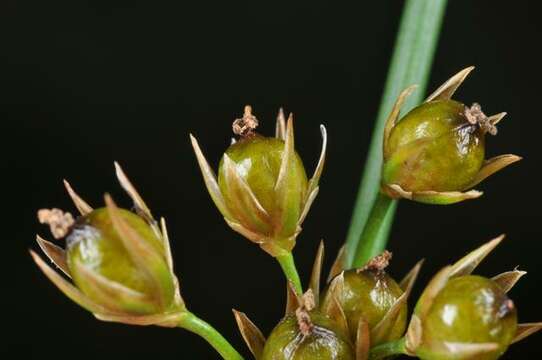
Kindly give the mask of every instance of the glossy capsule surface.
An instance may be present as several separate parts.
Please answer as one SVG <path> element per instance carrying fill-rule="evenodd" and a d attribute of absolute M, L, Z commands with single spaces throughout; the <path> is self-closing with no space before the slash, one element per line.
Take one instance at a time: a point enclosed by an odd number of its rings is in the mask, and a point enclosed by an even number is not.
<path fill-rule="evenodd" d="M 389 136 L 383 169 L 383 183 L 400 185 L 404 190 L 412 192 L 425 191 L 436 191 L 441 192 L 465 190 L 477 174 L 483 165 L 485 152 L 485 134 L 477 124 L 471 124 L 465 115 L 466 105 L 453 100 L 439 100 L 425 103 L 413 109 L 402 118 L 392 130 Z"/>
<path fill-rule="evenodd" d="M 344 284 L 340 292 L 336 296 L 346 316 L 351 334 L 356 334 L 360 319 L 363 318 L 368 324 L 370 329 L 377 325 L 397 300 L 404 292 L 395 281 L 387 274 L 383 271 L 376 271 L 368 270 L 358 271 L 353 269 L 344 272 Z M 388 336 L 386 340 L 388 341 L 400 338 L 405 330 L 407 318 L 407 308 L 406 304 L 401 308 L 399 317 Z M 323 303 L 325 307 L 332 299 L 330 294 L 326 292 Z"/>
<path fill-rule="evenodd" d="M 261 360 L 354 360 L 355 358 L 352 345 L 347 335 L 340 332 L 331 320 L 313 310 L 310 315 L 313 327 L 309 334 L 304 335 L 299 328 L 297 320 L 295 316 L 289 316 L 283 319 L 275 328 L 271 333 L 266 342 Z"/>
<path fill-rule="evenodd" d="M 425 360 L 439 360 L 464 359 L 455 354 L 448 352 L 430 351 L 430 344 L 442 342 L 456 343 L 498 343 L 498 350 L 482 355 L 477 355 L 476 360 L 494 360 L 504 353 L 514 337 L 517 329 L 517 313 L 513 304 L 499 286 L 491 280 L 480 276 L 470 275 L 451 279 L 436 297 L 422 325 L 424 337 L 424 351 L 421 352 L 420 357 Z"/>
<path fill-rule="evenodd" d="M 242 177 L 264 209 L 275 219 L 281 216 L 275 187 L 279 174 L 285 146 L 284 141 L 276 138 L 268 138 L 255 134 L 249 137 L 241 139 L 227 149 L 225 153 L 234 163 L 238 174 Z M 293 232 L 301 213 L 307 189 L 307 176 L 302 162 L 297 152 L 293 158 L 293 165 L 289 171 L 293 173 L 292 180 L 288 185 L 288 202 L 292 208 L 288 211 L 291 214 L 283 226 Z M 235 198 L 240 195 L 229 188 L 226 179 L 224 165 L 224 159 L 222 159 L 219 168 L 218 183 L 227 205 L 233 213 L 242 213 L 235 211 L 236 202 Z M 258 232 L 271 233 L 276 225 L 273 221 L 257 225 L 245 220 L 244 225 Z M 263 228 L 254 229 L 255 225 Z"/>
<path fill-rule="evenodd" d="M 102 208 L 93 211 L 77 220 L 66 239 L 67 247 L 67 261 L 74 283 L 92 300 L 109 308 L 113 307 L 118 311 L 138 313 L 155 313 L 168 304 L 159 304 L 153 301 L 156 294 L 156 288 L 148 279 L 148 272 L 153 269 L 142 269 L 131 257 L 125 248 L 121 239 L 112 223 L 108 209 Z M 117 283 L 127 288 L 142 294 L 141 301 L 124 301 L 119 295 L 119 301 L 113 305 L 109 302 L 103 305 L 104 298 L 97 287 L 81 276 L 75 262 L 91 270 L 113 284 Z M 139 216 L 127 210 L 119 209 L 119 214 L 128 226 L 134 231 L 153 249 L 163 257 L 164 251 L 163 245 L 146 222 Z M 163 272 L 158 275 L 165 285 L 161 288 L 166 291 L 162 298 L 173 300 L 173 280 L 170 273 Z"/>

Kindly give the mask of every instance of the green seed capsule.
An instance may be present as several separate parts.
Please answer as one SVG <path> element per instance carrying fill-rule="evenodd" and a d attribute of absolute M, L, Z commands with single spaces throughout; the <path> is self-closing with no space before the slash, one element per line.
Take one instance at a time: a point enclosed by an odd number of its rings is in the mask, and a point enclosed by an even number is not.
<path fill-rule="evenodd" d="M 388 184 L 397 184 L 408 192 L 431 191 L 444 192 L 465 190 L 473 180 L 480 170 L 484 162 L 485 130 L 477 123 L 470 123 L 467 117 L 471 109 L 454 100 L 442 100 L 425 103 L 417 107 L 404 116 L 393 129 L 390 134 L 387 145 L 387 157 L 383 169 L 383 183 Z"/>
<path fill-rule="evenodd" d="M 424 203 L 445 205 L 479 197 L 482 193 L 471 188 L 496 172 L 513 163 L 522 159 L 518 156 L 509 153 L 485 160 L 485 135 L 489 133 L 496 136 L 497 130 L 496 126 L 507 113 L 485 116 L 480 105 L 475 103 L 469 107 L 450 98 L 473 68 L 469 67 L 461 71 L 448 80 L 421 104 L 399 119 L 400 110 L 405 100 L 413 90 L 412 86 L 401 92 L 386 122 L 383 140 L 383 161 L 381 190 L 391 198 L 404 198 Z"/>
<path fill-rule="evenodd" d="M 271 221 L 267 222 L 257 218 L 238 219 L 250 230 L 274 237 L 274 232 L 278 230 L 286 237 L 293 235 L 296 230 L 296 225 L 303 207 L 304 197 L 307 190 L 307 176 L 302 161 L 297 153 L 294 154 L 290 170 L 292 180 L 288 185 L 289 201 L 292 205 L 289 216 L 282 225 L 281 229 L 276 229 L 274 225 L 281 215 L 275 188 L 280 171 L 285 145 L 283 140 L 275 138 L 269 138 L 254 134 L 254 135 L 241 139 L 227 149 L 225 153 L 232 161 L 238 174 L 247 184 L 261 205 L 270 216 Z M 226 203 L 231 212 L 236 213 L 241 217 L 245 215 L 240 206 L 238 199 L 239 195 L 234 188 L 229 187 L 226 177 L 223 157 L 220 163 L 218 175 L 218 183 Z"/>
<path fill-rule="evenodd" d="M 500 287 L 492 280 L 478 276 L 469 275 L 451 279 L 436 297 L 426 317 L 422 320 L 423 336 L 423 346 L 417 350 L 417 355 L 423 360 L 454 360 L 471 359 L 471 357 L 463 357 L 438 345 L 445 343 L 465 343 L 469 344 L 486 343 L 493 343 L 499 346 L 493 351 L 477 355 L 476 360 L 494 360 L 504 353 L 515 336 L 517 325 L 517 316 L 515 307 Z"/>
<path fill-rule="evenodd" d="M 308 315 L 310 318 L 309 323 L 300 325 L 299 320 L 296 316 L 289 316 L 283 319 L 274 329 L 267 340 L 260 360 L 355 360 L 353 348 L 347 334 L 342 333 L 331 320 L 315 311 L 311 311 Z"/>
<path fill-rule="evenodd" d="M 396 282 L 382 269 L 373 269 L 369 267 L 368 269 L 350 270 L 343 272 L 344 281 L 338 292 L 327 291 L 323 301 L 323 307 L 328 306 L 335 296 L 343 310 L 347 319 L 351 336 L 356 336 L 360 318 L 368 323 L 369 329 L 372 329 L 380 322 L 403 293 L 403 291 Z M 405 330 L 407 318 L 407 306 L 406 301 L 401 307 L 398 317 L 385 338 L 381 338 L 376 343 L 372 340 L 371 345 L 377 345 L 382 342 L 394 340 L 400 338 L 403 334 Z"/>
<path fill-rule="evenodd" d="M 79 218 L 66 237 L 67 249 L 67 263 L 73 280 L 76 285 L 88 298 L 112 311 L 121 312 L 125 314 L 153 314 L 161 312 L 168 308 L 172 303 L 174 298 L 174 283 L 172 275 L 163 262 L 165 271 L 155 271 L 161 267 L 147 268 L 131 257 L 114 225 L 109 212 L 107 208 L 101 208 Z M 144 242 L 157 256 L 159 262 L 164 256 L 164 246 L 147 223 L 139 216 L 127 210 L 118 209 L 118 213 L 130 230 Z M 97 287 L 97 282 L 90 282 L 87 271 L 91 271 L 105 283 Z M 115 283 L 122 286 L 123 290 L 119 289 L 114 302 L 107 292 L 115 287 Z M 132 291 L 141 296 L 122 296 L 122 290 Z M 160 287 L 150 280 L 149 272 L 160 281 Z"/>
<path fill-rule="evenodd" d="M 290 115 L 287 122 L 281 109 L 277 118 L 276 137 L 263 137 L 255 132 L 258 122 L 250 106 L 246 106 L 243 117 L 235 120 L 233 124 L 233 132 L 240 137 L 225 152 L 220 162 L 217 179 L 202 152 L 196 139 L 191 135 L 191 141 L 207 188 L 215 204 L 229 226 L 234 230 L 260 246 L 272 256 L 277 257 L 288 255 L 295 245 L 296 237 L 300 233 L 302 224 L 319 190 L 319 181 L 324 165 L 327 137 L 325 127 L 320 127 L 323 139 L 322 151 L 312 178 L 308 180 L 303 163 L 294 147 L 293 115 Z"/>

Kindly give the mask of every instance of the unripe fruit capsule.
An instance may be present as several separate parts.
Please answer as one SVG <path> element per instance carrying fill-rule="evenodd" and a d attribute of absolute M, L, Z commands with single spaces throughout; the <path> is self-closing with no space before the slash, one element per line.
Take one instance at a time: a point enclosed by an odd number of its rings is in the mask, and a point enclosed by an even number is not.
<path fill-rule="evenodd" d="M 82 292 L 95 302 L 113 310 L 125 313 L 142 314 L 151 314 L 161 312 L 173 302 L 174 289 L 172 276 L 167 270 L 158 274 L 163 284 L 171 286 L 163 286 L 161 290 L 166 290 L 166 294 L 159 294 L 161 299 L 165 299 L 166 303 L 157 302 L 156 285 L 149 281 L 147 272 L 153 269 L 144 269 L 136 264 L 124 246 L 122 240 L 113 225 L 109 211 L 104 207 L 79 218 L 66 237 L 67 249 L 67 263 L 74 282 Z M 92 271 L 112 283 L 116 283 L 144 295 L 139 301 L 124 301 L 119 297 L 119 302 L 103 304 L 103 297 L 98 288 L 89 283 L 80 272 L 81 267 Z M 161 256 L 165 253 L 163 245 L 153 232 L 149 225 L 139 216 L 127 210 L 118 209 L 119 214 L 127 225 L 152 249 Z"/>
<path fill-rule="evenodd" d="M 404 116 L 393 129 L 390 134 L 387 145 L 387 154 L 383 172 L 383 182 L 387 184 L 396 184 L 401 186 L 404 190 L 412 192 L 425 191 L 462 191 L 468 187 L 480 170 L 484 161 L 485 149 L 485 129 L 478 123 L 470 123 L 467 117 L 472 109 L 454 100 L 439 100 L 425 103 L 417 107 Z"/>
<path fill-rule="evenodd" d="M 281 139 L 264 137 L 256 134 L 252 135 L 241 139 L 227 149 L 225 153 L 233 162 L 236 170 L 239 175 L 247 184 L 261 205 L 272 218 L 270 222 L 259 221 L 255 222 L 247 219 L 243 222 L 249 230 L 255 231 L 270 236 L 274 236 L 273 232 L 276 230 L 273 225 L 279 221 L 280 214 L 275 189 L 275 185 L 280 172 L 281 164 L 286 144 Z M 297 223 L 302 210 L 307 189 L 307 176 L 302 161 L 295 152 L 290 170 L 293 175 L 288 187 L 289 201 L 295 208 L 290 209 L 291 213 L 287 224 L 283 224 L 281 231 L 290 236 L 295 232 Z M 243 214 L 237 207 L 239 194 L 227 184 L 223 157 L 219 165 L 218 183 L 226 203 L 232 213 Z"/>
<path fill-rule="evenodd" d="M 436 297 L 426 317 L 422 320 L 423 336 L 423 346 L 417 350 L 417 355 L 423 360 L 463 360 L 456 353 L 439 350 L 432 350 L 431 344 L 448 343 L 466 343 L 470 344 L 485 343 L 494 343 L 498 345 L 497 350 L 477 355 L 476 360 L 494 360 L 504 353 L 515 336 L 517 327 L 517 314 L 514 305 L 504 292 L 494 281 L 480 276 L 469 275 L 451 279 Z M 437 345 L 436 349 L 441 349 Z"/>
<path fill-rule="evenodd" d="M 335 296 L 341 306 L 347 319 L 351 336 L 356 336 L 359 322 L 362 318 L 367 324 L 371 330 L 380 322 L 403 293 L 403 291 L 393 278 L 392 278 L 381 268 L 371 268 L 370 266 L 362 269 L 353 269 L 346 271 L 342 275 L 344 279 L 341 287 L 336 291 L 326 291 L 322 307 L 326 308 Z M 395 322 L 386 336 L 377 343 L 371 342 L 372 346 L 382 342 L 394 340 L 400 338 L 403 334 L 406 326 L 407 316 L 407 305 L 406 301 L 402 306 Z M 381 258 L 381 256 L 374 259 Z"/>
<path fill-rule="evenodd" d="M 355 358 L 352 345 L 347 334 L 342 333 L 331 320 L 315 311 L 312 311 L 308 314 L 310 323 L 300 326 L 299 321 L 295 316 L 289 316 L 283 319 L 274 329 L 267 340 L 260 360 L 354 360 Z"/>

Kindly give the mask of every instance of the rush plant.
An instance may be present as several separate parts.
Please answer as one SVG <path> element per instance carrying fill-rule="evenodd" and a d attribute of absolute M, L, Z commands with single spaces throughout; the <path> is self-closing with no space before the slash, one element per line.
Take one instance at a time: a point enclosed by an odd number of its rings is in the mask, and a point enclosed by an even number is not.
<path fill-rule="evenodd" d="M 497 133 L 497 124 L 506 113 L 487 116 L 479 104 L 466 105 L 452 97 L 474 67 L 469 67 L 455 74 L 422 102 L 422 98 L 446 0 L 409 0 L 406 4 L 389 75 L 348 237 L 323 284 L 321 280 L 325 244 L 320 243 L 309 283 L 305 288 L 300 280 L 292 252 L 303 223 L 317 195 L 326 157 L 327 135 L 325 126 L 320 126 L 323 142 L 320 157 L 309 179 L 305 165 L 295 149 L 293 114 L 286 117 L 281 109 L 277 115 L 275 136 L 264 136 L 257 132 L 258 120 L 248 105 L 242 116 L 233 122 L 234 139 L 223 155 L 215 173 L 194 136 L 190 138 L 203 179 L 212 200 L 228 226 L 276 259 L 285 275 L 286 295 L 284 316 L 266 337 L 243 311 L 232 310 L 242 336 L 255 360 L 378 360 L 403 355 L 429 360 L 496 360 L 512 345 L 542 328 L 542 323 L 518 323 L 517 308 L 507 294 L 525 273 L 516 269 L 488 278 L 473 274 L 474 270 L 502 240 L 501 236 L 481 246 L 436 273 L 416 302 L 409 298 L 422 264 L 420 260 L 401 280 L 392 278 L 386 271 L 392 256 L 385 248 L 397 201 L 401 198 L 431 205 L 446 205 L 480 197 L 482 193 L 472 188 L 491 175 L 520 159 L 517 155 L 507 154 L 485 160 L 486 137 Z M 152 325 L 183 328 L 202 337 L 226 360 L 239 360 L 244 358 L 217 330 L 190 311 L 182 296 L 174 269 L 169 237 L 164 218 L 157 221 L 119 164 L 115 163 L 117 179 L 133 201 L 132 211 L 119 207 L 107 193 L 104 197 L 105 206 L 95 209 L 82 199 L 66 181 L 65 186 L 79 213 L 77 217 L 57 208 L 38 210 L 38 220 L 50 226 L 52 237 L 65 243 L 64 248 L 37 236 L 38 245 L 59 271 L 53 269 L 32 250 L 30 255 L 49 280 L 68 297 L 100 320 L 136 325 Z M 421 85 L 416 94 L 412 82 Z"/>

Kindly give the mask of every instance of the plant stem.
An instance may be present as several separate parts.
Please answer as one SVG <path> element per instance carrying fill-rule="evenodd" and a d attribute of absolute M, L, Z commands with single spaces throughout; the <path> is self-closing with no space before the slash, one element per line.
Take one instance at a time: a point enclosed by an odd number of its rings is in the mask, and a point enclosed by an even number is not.
<path fill-rule="evenodd" d="M 225 360 L 243 360 L 243 358 L 223 336 L 215 329 L 211 325 L 194 315 L 195 314 L 188 312 L 183 313 L 178 326 L 194 333 L 198 335 L 207 341 L 221 356 Z"/>
<path fill-rule="evenodd" d="M 379 192 L 375 201 L 359 241 L 358 246 L 355 252 L 355 257 L 352 265 L 356 268 L 362 267 L 364 265 L 372 258 L 385 250 L 386 244 L 387 234 L 382 234 L 383 231 L 389 232 L 390 227 L 382 226 L 382 225 L 389 221 L 389 217 L 392 216 L 398 202 Z"/>
<path fill-rule="evenodd" d="M 404 338 L 401 339 L 381 344 L 371 349 L 369 355 L 369 360 L 378 360 L 386 358 L 395 355 L 406 354 L 405 343 Z"/>
<path fill-rule="evenodd" d="M 277 256 L 276 258 L 280 265 L 288 281 L 292 283 L 298 295 L 301 295 L 303 292 L 301 281 L 295 265 L 294 259 L 292 254 L 293 253 L 289 252 L 285 254 Z"/>
<path fill-rule="evenodd" d="M 350 268 L 356 255 L 355 251 L 373 205 L 379 191 L 380 175 L 382 163 L 382 144 L 383 130 L 386 119 L 395 101 L 401 90 L 414 83 L 419 85 L 417 90 L 406 102 L 403 108 L 406 112 L 422 100 L 427 83 L 447 0 L 407 0 L 404 9 L 389 70 L 383 95 L 375 124 L 363 174 L 356 200 L 346 243 L 346 253 L 345 264 L 346 268 Z M 386 244 L 396 205 L 394 204 L 385 220 L 380 225 L 385 228 L 379 233 L 382 238 L 374 240 Z"/>

